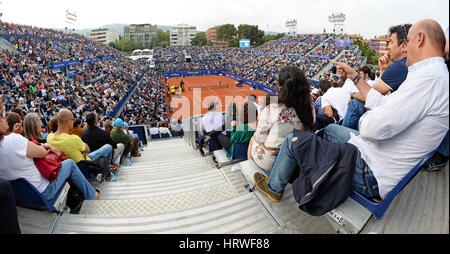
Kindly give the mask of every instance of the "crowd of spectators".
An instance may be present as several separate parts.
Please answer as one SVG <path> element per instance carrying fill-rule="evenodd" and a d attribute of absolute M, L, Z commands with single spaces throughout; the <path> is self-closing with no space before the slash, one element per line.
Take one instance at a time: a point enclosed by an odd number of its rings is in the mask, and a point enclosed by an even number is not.
<path fill-rule="evenodd" d="M 256 48 L 246 49 L 211 47 L 201 47 L 187 46 L 169 47 L 165 49 L 156 49 L 154 55 L 156 66 L 155 70 L 163 72 L 168 72 L 194 70 L 222 70 L 227 71 L 234 75 L 274 88 L 277 86 L 276 82 L 278 73 L 280 69 L 286 66 L 293 65 L 301 69 L 310 80 L 326 65 L 343 50 L 346 50 L 345 58 L 356 63 L 359 59 L 359 55 L 356 54 L 353 49 L 346 49 L 338 47 L 336 43 L 338 36 L 329 34 L 303 34 L 294 36 L 286 36 L 278 40 L 268 42 L 261 46 Z M 320 78 L 328 78 L 330 77 L 324 76 Z"/>
<path fill-rule="evenodd" d="M 6 110 L 20 109 L 26 112 L 37 112 L 41 117 L 42 125 L 46 126 L 50 119 L 57 114 L 60 108 L 67 107 L 72 110 L 77 118 L 87 112 L 93 111 L 105 116 L 111 116 L 116 105 L 123 97 L 127 96 L 130 89 L 147 67 L 144 60 L 133 61 L 121 55 L 114 49 L 86 38 L 80 35 L 68 34 L 53 30 L 7 23 L 0 23 L 0 34 L 15 47 L 17 51 L 2 50 L 0 62 L 0 83 Z M 66 69 L 53 69 L 51 64 L 69 60 L 78 60 Z M 83 61 L 83 59 L 97 57 L 96 61 Z"/>

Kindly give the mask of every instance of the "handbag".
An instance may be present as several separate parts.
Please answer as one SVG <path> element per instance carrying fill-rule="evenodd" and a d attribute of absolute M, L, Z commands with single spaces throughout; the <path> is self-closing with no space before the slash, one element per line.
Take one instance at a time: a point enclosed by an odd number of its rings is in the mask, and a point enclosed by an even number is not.
<path fill-rule="evenodd" d="M 59 171 L 62 166 L 62 162 L 66 159 L 64 152 L 60 151 L 60 156 L 59 156 L 53 152 L 48 152 L 48 154 L 43 158 L 34 158 L 34 161 L 35 165 L 41 174 L 44 178 L 51 182 L 57 179 Z M 30 141 L 35 144 L 40 145 L 41 145 L 38 141 L 30 137 Z"/>

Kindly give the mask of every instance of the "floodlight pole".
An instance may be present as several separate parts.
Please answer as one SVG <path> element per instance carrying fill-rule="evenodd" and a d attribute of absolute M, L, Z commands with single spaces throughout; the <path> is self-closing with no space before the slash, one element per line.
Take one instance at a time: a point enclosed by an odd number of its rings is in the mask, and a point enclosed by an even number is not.
<path fill-rule="evenodd" d="M 285 25 L 288 30 L 288 35 L 295 35 L 297 31 L 297 27 L 298 23 L 296 19 L 291 19 L 293 20 L 287 20 L 285 23 Z"/>
<path fill-rule="evenodd" d="M 338 13 L 334 13 L 330 16 L 329 17 L 329 22 L 335 25 L 334 26 L 333 32 L 337 34 L 343 34 L 345 29 L 345 25 L 346 15 L 340 12 Z"/>
<path fill-rule="evenodd" d="M 66 16 L 66 20 L 64 21 L 68 24 L 72 25 L 77 22 L 77 16 L 76 12 L 71 11 L 68 9 L 66 9 L 65 12 Z M 67 26 L 69 25 L 67 25 L 65 29 L 65 33 L 67 33 Z M 70 31 L 70 28 L 69 29 Z"/>

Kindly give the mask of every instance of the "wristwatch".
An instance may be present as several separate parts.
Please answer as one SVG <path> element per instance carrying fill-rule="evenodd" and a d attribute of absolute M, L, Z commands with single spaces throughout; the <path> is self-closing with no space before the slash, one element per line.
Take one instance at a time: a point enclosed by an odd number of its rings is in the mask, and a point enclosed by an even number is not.
<path fill-rule="evenodd" d="M 358 73 L 356 77 L 351 80 L 354 82 L 355 86 L 359 81 L 361 77 L 362 76 Z"/>

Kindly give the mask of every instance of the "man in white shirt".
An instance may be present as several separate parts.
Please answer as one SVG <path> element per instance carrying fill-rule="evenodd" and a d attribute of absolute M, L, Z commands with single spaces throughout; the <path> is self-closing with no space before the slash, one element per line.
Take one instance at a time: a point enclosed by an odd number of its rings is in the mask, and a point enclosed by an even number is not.
<path fill-rule="evenodd" d="M 339 119 L 335 118 L 335 122 L 338 122 L 339 120 L 344 118 L 347 111 L 348 103 L 350 96 L 348 92 L 345 88 L 339 87 L 330 87 L 327 91 L 322 97 L 321 101 L 321 105 L 324 110 L 325 115 L 330 118 L 334 118 L 333 109 L 335 109 L 339 115 Z"/>
<path fill-rule="evenodd" d="M 150 130 L 150 135 L 156 135 L 160 136 L 159 132 L 159 128 L 155 125 L 157 124 L 152 124 Z"/>
<path fill-rule="evenodd" d="M 201 119 L 199 123 L 201 131 L 200 135 L 204 136 L 204 142 L 198 145 L 199 152 L 203 154 L 202 148 L 203 144 L 207 142 L 211 139 L 213 139 L 218 147 L 221 149 L 219 142 L 217 140 L 217 135 L 226 135 L 224 128 L 225 120 L 223 114 L 215 111 L 216 109 L 216 102 L 211 102 L 208 106 L 208 113 L 204 115 Z"/>
<path fill-rule="evenodd" d="M 359 90 L 366 98 L 366 107 L 372 108 L 360 118 L 360 132 L 336 125 L 330 125 L 325 129 L 324 138 L 333 142 L 347 142 L 356 146 L 360 154 L 352 188 L 368 198 L 377 199 L 383 199 L 413 167 L 429 153 L 437 149 L 449 129 L 449 74 L 443 58 L 445 45 L 445 38 L 443 30 L 438 23 L 432 20 L 423 20 L 412 26 L 407 37 L 407 56 L 408 76 L 398 90 L 390 95 L 384 96 L 367 84 L 355 70 L 345 64 L 336 62 L 338 69 L 355 83 Z"/>
<path fill-rule="evenodd" d="M 201 129 L 205 135 L 209 135 L 208 134 L 221 128 L 224 124 L 224 117 L 222 113 L 218 112 L 215 111 L 216 107 L 216 103 L 210 103 L 208 107 L 208 113 L 204 115 L 201 119 L 200 124 Z"/>
<path fill-rule="evenodd" d="M 160 135 L 164 134 L 168 134 L 170 138 L 171 136 L 172 138 L 172 134 L 170 130 L 169 129 L 168 127 L 167 129 L 167 124 L 164 122 L 162 122 L 159 128 L 160 136 L 163 137 Z"/>

